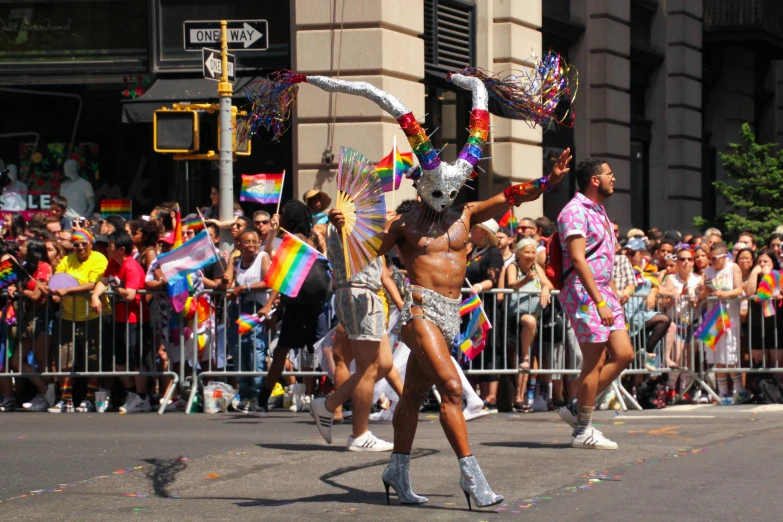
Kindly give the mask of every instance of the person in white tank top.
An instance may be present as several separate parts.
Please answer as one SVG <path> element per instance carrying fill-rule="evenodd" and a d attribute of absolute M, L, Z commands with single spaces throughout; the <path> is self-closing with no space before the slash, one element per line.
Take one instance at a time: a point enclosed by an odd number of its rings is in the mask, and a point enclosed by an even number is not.
<path fill-rule="evenodd" d="M 709 256 L 710 265 L 703 272 L 701 298 L 705 299 L 709 296 L 720 298 L 720 304 L 729 316 L 731 326 L 715 346 L 715 350 L 705 349 L 707 362 L 715 365 L 716 369 L 725 368 L 735 368 L 739 362 L 740 319 L 738 298 L 743 294 L 742 275 L 739 266 L 734 263 L 729 263 L 727 258 L 728 250 L 727 245 L 721 241 L 712 245 Z M 732 373 L 731 377 L 733 384 L 734 392 L 733 396 L 729 396 L 728 389 L 728 376 L 725 372 L 717 373 L 718 393 L 721 397 L 721 404 L 725 405 L 746 402 L 749 398 L 739 373 Z M 719 304 L 713 301 L 707 304 L 707 312 Z"/>
<path fill-rule="evenodd" d="M 690 350 L 684 350 L 686 344 L 691 341 L 695 319 L 692 311 L 697 306 L 701 283 L 701 277 L 693 273 L 694 261 L 694 252 L 689 248 L 679 248 L 675 253 L 676 272 L 666 278 L 665 286 L 666 294 L 672 297 L 674 303 L 670 311 L 673 321 L 677 327 L 677 335 L 675 341 L 672 345 L 667 345 L 668 349 L 666 355 L 668 366 L 691 367 Z M 670 372 L 668 378 L 669 389 L 676 389 L 677 380 L 681 379 L 681 391 L 688 389 L 691 379 L 691 374 L 687 372 L 676 373 Z"/>

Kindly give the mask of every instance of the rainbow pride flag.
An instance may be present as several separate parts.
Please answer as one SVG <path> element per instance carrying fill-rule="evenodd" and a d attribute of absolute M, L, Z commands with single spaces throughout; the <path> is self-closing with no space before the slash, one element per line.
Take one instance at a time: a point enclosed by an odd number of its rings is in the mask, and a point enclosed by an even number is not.
<path fill-rule="evenodd" d="M 0 264 L 0 289 L 4 289 L 18 282 L 19 276 L 16 266 L 10 259 L 7 259 Z"/>
<path fill-rule="evenodd" d="M 504 227 L 508 227 L 513 235 L 518 225 L 513 212 L 510 208 L 502 217 L 498 222 L 499 226 Z"/>
<path fill-rule="evenodd" d="M 101 201 L 100 210 L 103 217 L 116 214 L 128 219 L 132 218 L 132 200 L 128 199 L 105 199 Z"/>
<path fill-rule="evenodd" d="M 253 330 L 256 326 L 260 326 L 265 320 L 254 314 L 249 314 L 241 313 L 239 319 L 235 322 L 238 326 L 238 331 L 241 336 Z"/>
<path fill-rule="evenodd" d="M 757 289 L 757 294 L 761 302 L 763 314 L 765 318 L 773 316 L 776 314 L 775 307 L 772 299 L 775 295 L 779 287 L 780 275 L 779 271 L 774 271 L 769 274 L 765 274 L 760 278 Z"/>
<path fill-rule="evenodd" d="M 413 165 L 413 156 L 411 152 L 400 154 L 398 149 L 394 149 L 390 154 L 375 164 L 375 170 L 382 182 L 384 194 L 385 193 L 399 188 L 404 171 Z"/>
<path fill-rule="evenodd" d="M 461 303 L 460 308 L 459 315 L 463 316 L 471 312 L 477 308 L 481 307 L 481 301 L 477 294 L 473 293 Z"/>
<path fill-rule="evenodd" d="M 242 184 L 240 197 L 240 201 L 244 201 L 265 204 L 277 204 L 280 199 L 283 187 L 284 173 L 268 174 L 242 175 Z"/>
<path fill-rule="evenodd" d="M 306 277 L 315 261 L 322 256 L 318 251 L 288 232 L 284 232 L 284 237 L 276 252 L 266 276 L 265 281 L 269 287 L 292 298 L 297 296 Z"/>
<path fill-rule="evenodd" d="M 491 324 L 482 307 L 478 306 L 470 314 L 468 325 L 464 333 L 460 333 L 455 343 L 459 348 L 467 360 L 472 360 L 483 351 L 486 345 L 487 332 L 492 328 Z"/>
<path fill-rule="evenodd" d="M 698 329 L 694 333 L 695 337 L 703 341 L 705 345 L 714 351 L 717 343 L 725 333 L 731 326 L 730 318 L 722 305 L 719 302 L 718 305 L 713 307 L 711 311 L 706 315 Z"/>
<path fill-rule="evenodd" d="M 203 219 L 197 214 L 189 214 L 182 222 L 182 226 L 184 230 L 193 230 L 197 233 L 204 229 L 205 225 Z"/>
<path fill-rule="evenodd" d="M 183 229 L 180 210 L 177 204 L 176 219 L 174 230 L 174 242 L 172 248 L 173 250 L 181 246 L 184 242 L 183 233 Z"/>

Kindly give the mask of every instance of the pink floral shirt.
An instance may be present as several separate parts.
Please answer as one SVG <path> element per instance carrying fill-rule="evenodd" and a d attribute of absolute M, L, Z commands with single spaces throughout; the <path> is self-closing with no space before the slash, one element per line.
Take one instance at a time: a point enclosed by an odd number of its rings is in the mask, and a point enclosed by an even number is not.
<path fill-rule="evenodd" d="M 571 261 L 567 253 L 566 243 L 568 238 L 574 236 L 583 236 L 586 241 L 585 253 L 587 262 L 598 286 L 609 286 L 612 280 L 615 246 L 616 241 L 610 221 L 604 207 L 592 201 L 578 191 L 575 196 L 562 210 L 557 221 L 559 238 L 564 253 L 563 260 L 563 273 L 571 267 Z M 564 286 L 583 286 L 573 269 L 564 282 Z M 587 256 L 597 243 L 599 245 L 598 250 Z"/>

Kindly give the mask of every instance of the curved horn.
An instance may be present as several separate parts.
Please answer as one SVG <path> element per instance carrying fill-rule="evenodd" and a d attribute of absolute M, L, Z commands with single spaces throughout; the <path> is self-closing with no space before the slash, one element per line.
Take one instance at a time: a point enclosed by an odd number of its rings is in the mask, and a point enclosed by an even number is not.
<path fill-rule="evenodd" d="M 429 138 L 412 113 L 398 98 L 366 82 L 347 81 L 321 76 L 307 76 L 305 81 L 328 92 L 337 92 L 361 96 L 374 102 L 397 120 L 405 134 L 414 153 L 417 157 L 423 170 L 428 171 L 436 169 L 440 164 L 440 159 Z"/>

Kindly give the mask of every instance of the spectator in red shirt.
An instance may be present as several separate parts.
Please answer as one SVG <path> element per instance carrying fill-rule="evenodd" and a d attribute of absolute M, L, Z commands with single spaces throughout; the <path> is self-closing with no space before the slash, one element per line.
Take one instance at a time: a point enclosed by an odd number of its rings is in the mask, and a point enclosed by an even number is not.
<path fill-rule="evenodd" d="M 146 305 L 142 305 L 142 300 L 138 290 L 144 289 L 145 281 L 145 273 L 141 266 L 133 257 L 133 243 L 131 237 L 123 230 L 117 230 L 108 235 L 108 251 L 109 263 L 101 280 L 97 283 L 92 293 L 91 308 L 97 312 L 101 311 L 101 296 L 109 287 L 113 291 L 115 326 L 108 329 L 108 339 L 104 340 L 104 347 L 120 347 L 113 354 L 104 352 L 104 358 L 109 361 L 113 355 L 117 371 L 126 371 L 129 365 L 132 371 L 141 371 L 151 350 L 152 335 L 149 326 L 149 312 Z M 138 376 L 132 378 L 125 375 L 122 380 L 127 392 L 125 404 L 119 408 L 121 413 L 140 412 L 149 412 L 151 408 L 149 397 L 147 393 L 147 378 Z"/>

